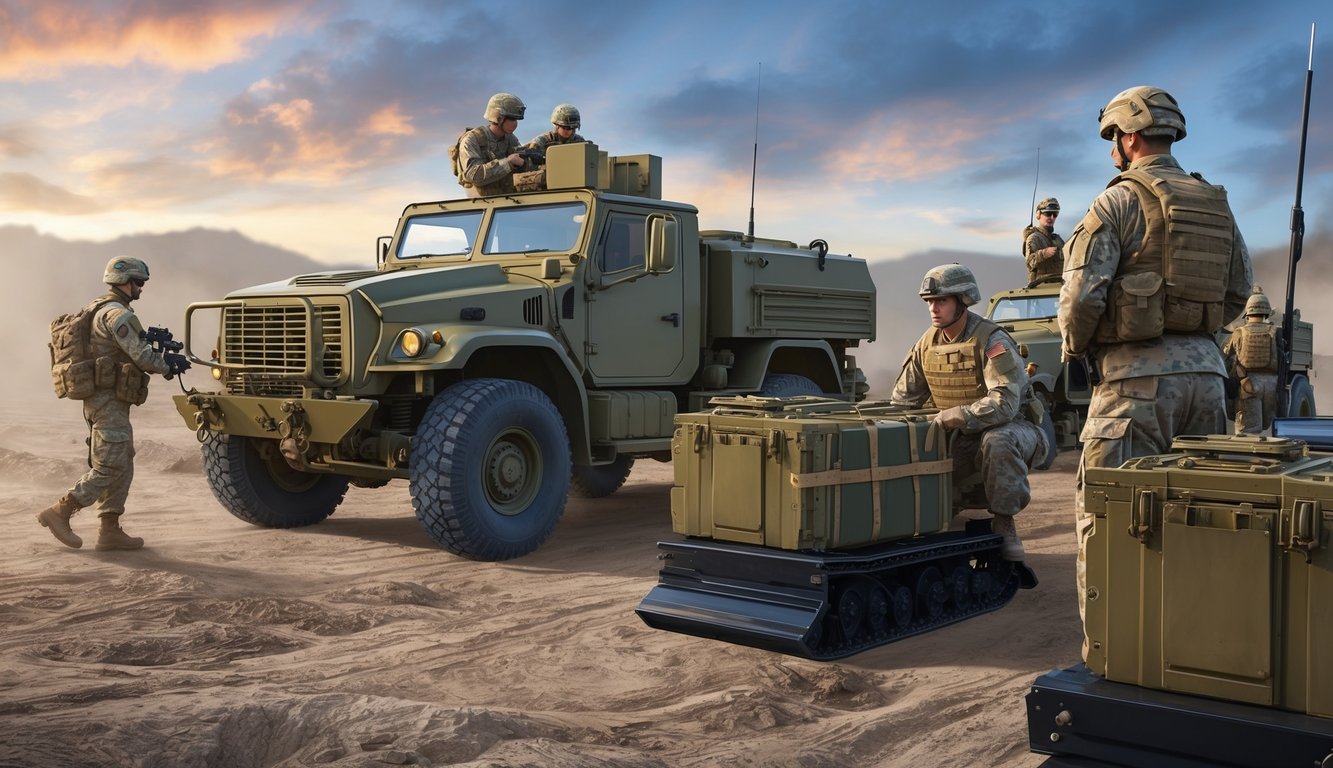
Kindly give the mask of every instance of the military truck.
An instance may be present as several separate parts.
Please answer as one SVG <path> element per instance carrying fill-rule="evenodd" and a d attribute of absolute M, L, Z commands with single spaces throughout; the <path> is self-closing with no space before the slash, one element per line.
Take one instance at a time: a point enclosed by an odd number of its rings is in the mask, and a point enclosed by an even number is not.
<path fill-rule="evenodd" d="M 1025 351 L 1034 390 L 1047 406 L 1054 426 L 1054 442 L 1060 448 L 1071 448 L 1079 445 L 1079 434 L 1085 421 L 1095 382 L 1094 377 L 1082 360 L 1061 362 L 1061 338 L 1057 318 L 1059 292 L 1062 284 L 1060 278 L 1050 278 L 1024 287 L 998 292 L 991 297 L 986 317 L 1006 328 Z M 1310 417 L 1316 414 L 1313 388 L 1309 380 L 1313 359 L 1313 324 L 1300 319 L 1297 311 L 1290 372 L 1290 405 L 1285 417 Z M 1218 333 L 1219 348 L 1230 334 L 1229 328 Z"/>
<path fill-rule="evenodd" d="M 505 560 L 532 552 L 548 537 L 562 514 L 568 493 L 597 498 L 618 490 L 639 458 L 670 461 L 673 418 L 723 394 L 830 395 L 852 401 L 868 389 L 850 351 L 875 335 L 875 290 L 865 260 L 830 252 L 822 239 L 806 245 L 726 231 L 700 231 L 695 206 L 661 199 L 661 158 L 651 155 L 610 157 L 591 143 L 550 148 L 545 191 L 407 205 L 392 236 L 380 237 L 374 269 L 306 274 L 188 306 L 185 338 L 207 337 L 206 317 L 219 329 L 210 355 L 185 349 L 196 366 L 207 366 L 221 389 L 178 395 L 175 404 L 188 425 L 198 431 L 209 485 L 227 511 L 255 525 L 283 528 L 316 524 L 334 512 L 351 486 L 371 487 L 407 479 L 416 517 L 433 540 L 450 552 L 477 560 Z"/>

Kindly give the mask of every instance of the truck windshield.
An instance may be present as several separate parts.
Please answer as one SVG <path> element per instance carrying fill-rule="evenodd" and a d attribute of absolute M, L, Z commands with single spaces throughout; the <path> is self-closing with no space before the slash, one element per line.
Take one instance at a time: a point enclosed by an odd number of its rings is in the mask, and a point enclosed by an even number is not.
<path fill-rule="evenodd" d="M 450 255 L 465 255 L 469 253 L 477 235 L 484 213 L 479 210 L 467 210 L 411 217 L 404 228 L 397 255 L 398 259 L 408 259 Z"/>
<path fill-rule="evenodd" d="M 516 254 L 570 251 L 577 245 L 586 215 L 586 205 L 581 202 L 554 205 L 501 208 L 494 212 L 482 252 L 486 254 Z"/>
<path fill-rule="evenodd" d="M 1053 318 L 1057 316 L 1058 304 L 1058 296 L 1039 296 L 1035 297 L 1013 297 L 1000 299 L 996 304 L 989 318 L 996 321 L 1004 321 Z"/>

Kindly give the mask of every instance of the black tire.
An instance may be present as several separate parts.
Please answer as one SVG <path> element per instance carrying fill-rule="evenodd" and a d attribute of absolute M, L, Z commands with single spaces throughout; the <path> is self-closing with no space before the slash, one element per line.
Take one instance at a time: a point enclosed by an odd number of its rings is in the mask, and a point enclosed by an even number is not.
<path fill-rule="evenodd" d="M 1037 398 L 1042 408 L 1042 423 L 1038 426 L 1046 437 L 1047 448 L 1045 456 L 1033 467 L 1038 470 L 1045 470 L 1050 468 L 1058 455 L 1059 450 L 1053 414 L 1044 395 L 1038 393 Z"/>
<path fill-rule="evenodd" d="M 797 374 L 778 373 L 766 375 L 761 385 L 758 395 L 768 397 L 792 397 L 810 395 L 816 396 L 825 394 L 818 384 L 807 377 Z"/>
<path fill-rule="evenodd" d="M 503 379 L 473 379 L 457 383 L 437 395 L 429 405 L 417 431 L 410 469 L 410 491 L 417 518 L 433 541 L 454 554 L 475 560 L 498 561 L 513 559 L 534 551 L 549 537 L 563 513 L 570 484 L 571 470 L 569 441 L 562 418 L 549 397 L 529 383 Z"/>
<path fill-rule="evenodd" d="M 624 485 L 633 467 L 635 460 L 632 456 L 621 455 L 614 461 L 608 464 L 592 466 L 575 466 L 571 474 L 570 495 L 582 498 L 601 498 L 612 494 Z"/>
<path fill-rule="evenodd" d="M 1313 389 L 1308 379 L 1302 375 L 1298 375 L 1292 378 L 1289 395 L 1288 408 L 1286 416 L 1291 417 L 1313 417 L 1317 415 Z"/>
<path fill-rule="evenodd" d="M 332 515 L 347 493 L 349 478 L 339 475 L 302 472 L 289 467 L 274 446 L 267 459 L 262 456 L 254 438 L 210 432 L 200 447 L 208 485 L 221 505 L 236 517 L 254 525 L 272 528 L 292 528 L 313 525 Z"/>

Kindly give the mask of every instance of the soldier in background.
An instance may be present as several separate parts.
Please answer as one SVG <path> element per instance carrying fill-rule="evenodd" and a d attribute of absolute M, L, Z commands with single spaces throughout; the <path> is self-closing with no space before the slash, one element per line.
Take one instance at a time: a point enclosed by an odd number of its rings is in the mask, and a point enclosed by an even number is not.
<path fill-rule="evenodd" d="M 526 107 L 516 95 L 501 92 L 492 96 L 487 105 L 484 116 L 488 125 L 466 130 L 457 141 L 455 165 L 459 182 L 465 189 L 469 197 L 477 197 L 515 192 L 513 174 L 528 168 L 530 162 L 520 154 L 521 145 L 513 134 L 519 121 L 523 119 Z"/>
<path fill-rule="evenodd" d="M 577 130 L 581 127 L 581 117 L 578 109 L 574 105 L 565 103 L 555 106 L 551 116 L 552 130 L 538 136 L 527 144 L 525 148 L 537 150 L 544 156 L 548 146 L 587 142 L 585 138 L 578 134 Z"/>
<path fill-rule="evenodd" d="M 1054 231 L 1055 221 L 1060 212 L 1060 204 L 1056 198 L 1050 197 L 1040 201 L 1035 209 L 1037 223 L 1024 228 L 1024 241 L 1023 252 L 1028 271 L 1028 285 L 1034 285 L 1039 281 L 1049 278 L 1059 278 L 1063 270 L 1063 238 Z"/>
<path fill-rule="evenodd" d="M 144 539 L 127 535 L 119 525 L 133 477 L 134 444 L 129 409 L 146 401 L 149 373 L 176 375 L 191 367 L 184 355 L 157 352 L 145 339 L 145 331 L 129 304 L 140 297 L 150 273 L 142 259 L 116 256 L 108 264 L 103 278 L 111 290 L 88 305 L 93 313 L 88 335 L 90 358 L 96 361 L 96 382 L 94 392 L 82 401 L 84 417 L 90 428 L 89 469 L 61 499 L 37 515 L 37 521 L 65 545 L 74 548 L 82 547 L 82 539 L 72 531 L 69 520 L 76 511 L 99 502 L 100 530 L 96 550 L 132 550 L 142 548 Z"/>
<path fill-rule="evenodd" d="M 1240 380 L 1235 407 L 1235 434 L 1260 434 L 1271 426 L 1276 413 L 1279 353 L 1278 340 L 1278 328 L 1269 321 L 1272 313 L 1271 303 L 1258 285 L 1245 305 L 1246 322 L 1235 329 L 1223 348 L 1223 352 L 1229 375 Z"/>
<path fill-rule="evenodd" d="M 1046 437 L 1035 422 L 1042 410 L 1032 399 L 1024 364 L 1013 339 L 997 325 L 967 309 L 982 298 L 973 273 L 965 267 L 951 263 L 934 268 L 925 275 L 918 294 L 929 306 L 931 325 L 908 354 L 890 399 L 893 404 L 920 408 L 929 401 L 941 410 L 934 419 L 942 428 L 959 432 L 953 444 L 954 481 L 966 499 L 969 485 L 981 484 L 992 519 L 992 530 L 1002 537 L 1002 558 L 1022 562 L 1025 553 L 1013 517 L 1028 505 L 1031 497 L 1028 470 L 1047 454 Z"/>
<path fill-rule="evenodd" d="M 1081 438 L 1084 445 L 1076 480 L 1075 504 L 1079 549 L 1075 568 L 1081 617 L 1085 609 L 1086 547 L 1095 519 L 1084 511 L 1083 475 L 1088 467 L 1114 467 L 1133 457 L 1167 452 L 1177 434 L 1221 434 L 1225 428 L 1224 362 L 1213 333 L 1241 313 L 1252 284 L 1252 263 L 1223 190 L 1183 171 L 1171 152 L 1173 142 L 1185 138 L 1185 119 L 1175 99 L 1160 88 L 1137 86 L 1115 96 L 1099 115 L 1100 136 L 1111 143 L 1111 159 L 1120 173 L 1095 200 L 1068 240 L 1058 314 L 1064 359 L 1085 359 L 1099 373 Z M 1191 210 L 1190 227 L 1172 228 L 1166 216 L 1183 206 Z M 1177 269 L 1174 259 L 1179 251 L 1190 251 L 1190 270 Z"/>

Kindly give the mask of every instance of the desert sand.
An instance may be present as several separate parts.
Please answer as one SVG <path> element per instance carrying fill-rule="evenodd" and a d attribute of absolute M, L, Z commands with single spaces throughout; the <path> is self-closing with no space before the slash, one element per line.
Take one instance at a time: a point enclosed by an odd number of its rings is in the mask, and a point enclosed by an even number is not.
<path fill-rule="evenodd" d="M 1073 589 L 1074 536 L 1070 508 L 1076 454 L 1064 452 L 1052 470 L 1034 475 L 1034 502 L 1018 519 L 1039 584 L 997 612 L 836 662 L 815 662 L 648 628 L 633 611 L 657 579 L 656 541 L 676 538 L 669 520 L 670 465 L 641 461 L 623 490 L 600 501 L 572 499 L 553 537 L 534 555 L 506 563 L 471 563 L 435 547 L 415 522 L 405 481 L 374 490 L 353 488 L 335 516 L 311 528 L 278 531 L 249 526 L 221 509 L 204 481 L 195 437 L 170 407 L 174 383 L 157 383 L 149 403 L 136 411 L 137 467 L 124 528 L 148 541 L 141 552 L 96 553 L 95 510 L 73 518 L 86 548 L 66 549 L 32 519 L 82 472 L 85 430 L 77 403 L 37 400 L 0 409 L 0 523 L 5 531 L 0 603 L 0 766 L 256 767 L 261 766 L 848 766 L 1037 766 L 1044 758 L 1028 752 L 1023 697 L 1037 675 L 1078 661 L 1080 631 Z"/>

